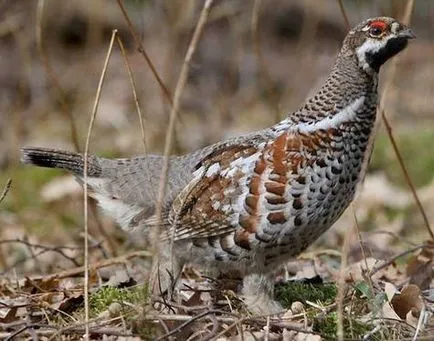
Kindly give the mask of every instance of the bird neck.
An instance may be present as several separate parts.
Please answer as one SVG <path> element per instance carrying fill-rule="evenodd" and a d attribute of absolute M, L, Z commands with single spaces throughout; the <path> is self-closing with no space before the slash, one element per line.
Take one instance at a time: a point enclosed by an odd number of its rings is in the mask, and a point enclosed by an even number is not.
<path fill-rule="evenodd" d="M 273 127 L 273 130 L 300 129 L 312 130 L 330 128 L 337 128 L 343 123 L 361 119 L 366 119 L 371 121 L 375 121 L 377 94 L 378 73 L 370 74 L 366 72 L 358 65 L 357 58 L 354 54 L 346 53 L 341 52 L 328 77 L 320 89 L 306 100 L 304 105 L 297 111 L 288 115 L 288 117 Z"/>

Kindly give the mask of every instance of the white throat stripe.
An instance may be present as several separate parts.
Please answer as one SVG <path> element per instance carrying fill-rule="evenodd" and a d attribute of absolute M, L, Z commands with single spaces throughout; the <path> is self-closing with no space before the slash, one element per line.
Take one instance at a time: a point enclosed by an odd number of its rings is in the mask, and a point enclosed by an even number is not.
<path fill-rule="evenodd" d="M 346 122 L 355 120 L 357 115 L 357 111 L 361 108 L 365 100 L 365 96 L 362 96 L 353 101 L 353 102 L 334 115 L 332 116 L 328 116 L 317 122 L 313 124 L 304 123 L 297 125 L 297 130 L 301 133 L 308 133 L 319 130 L 327 130 L 331 128 L 338 128 L 341 124 Z"/>

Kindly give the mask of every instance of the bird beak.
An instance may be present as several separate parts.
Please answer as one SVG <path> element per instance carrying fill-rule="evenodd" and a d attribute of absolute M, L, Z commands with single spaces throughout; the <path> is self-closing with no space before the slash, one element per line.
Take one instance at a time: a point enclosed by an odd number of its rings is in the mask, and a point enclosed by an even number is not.
<path fill-rule="evenodd" d="M 413 39 L 417 37 L 416 36 L 412 30 L 408 28 L 406 28 L 398 32 L 397 36 L 400 37 L 409 39 Z"/>

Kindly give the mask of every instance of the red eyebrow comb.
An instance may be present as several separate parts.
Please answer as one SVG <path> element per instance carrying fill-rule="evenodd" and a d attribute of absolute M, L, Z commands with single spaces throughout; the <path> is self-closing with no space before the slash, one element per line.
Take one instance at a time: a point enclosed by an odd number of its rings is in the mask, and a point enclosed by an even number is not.
<path fill-rule="evenodd" d="M 377 20 L 379 21 L 374 21 L 369 24 L 370 27 L 375 27 L 379 28 L 383 30 L 387 27 L 387 24 L 383 21 Z"/>

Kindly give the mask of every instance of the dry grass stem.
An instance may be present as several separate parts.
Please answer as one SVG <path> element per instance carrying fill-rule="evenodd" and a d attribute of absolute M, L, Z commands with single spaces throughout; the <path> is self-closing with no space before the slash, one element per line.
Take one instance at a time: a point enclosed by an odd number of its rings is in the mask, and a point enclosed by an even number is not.
<path fill-rule="evenodd" d="M 169 165 L 170 154 L 172 146 L 172 141 L 174 130 L 183 90 L 186 83 L 191 60 L 195 51 L 212 6 L 213 0 L 206 0 L 202 10 L 194 32 L 181 68 L 180 74 L 175 89 L 173 103 L 170 114 L 169 124 L 166 135 L 164 153 L 164 161 L 161 178 L 160 179 L 156 207 L 156 213 L 157 221 L 161 223 L 162 215 L 163 202 L 166 190 L 167 180 Z M 156 279 L 158 260 L 159 230 L 160 230 L 158 223 L 152 232 L 151 240 L 153 245 L 154 257 L 150 281 L 150 287 L 153 288 Z"/>
<path fill-rule="evenodd" d="M 136 84 L 133 75 L 132 69 L 121 38 L 117 35 L 117 42 L 119 46 L 124 60 L 131 86 L 135 105 L 140 125 L 142 141 L 143 145 L 144 153 L 146 156 L 148 149 L 146 144 L 145 125 L 145 120 L 142 113 L 140 104 L 138 98 L 136 88 Z M 149 174 L 148 177 L 149 179 Z"/>
<path fill-rule="evenodd" d="M 84 262 L 85 273 L 84 280 L 84 293 L 85 315 L 85 339 L 89 339 L 89 327 L 88 323 L 89 319 L 89 299 L 88 295 L 89 275 L 88 269 L 89 263 L 88 236 L 88 188 L 87 184 L 88 168 L 88 159 L 90 140 L 98 108 L 102 90 L 102 88 L 110 59 L 117 31 L 118 30 L 113 30 L 109 46 L 104 63 L 98 86 L 92 111 L 86 139 L 84 154 L 84 173 L 83 175 L 84 179 L 83 183 L 84 191 L 84 253 L 85 251 Z"/>

